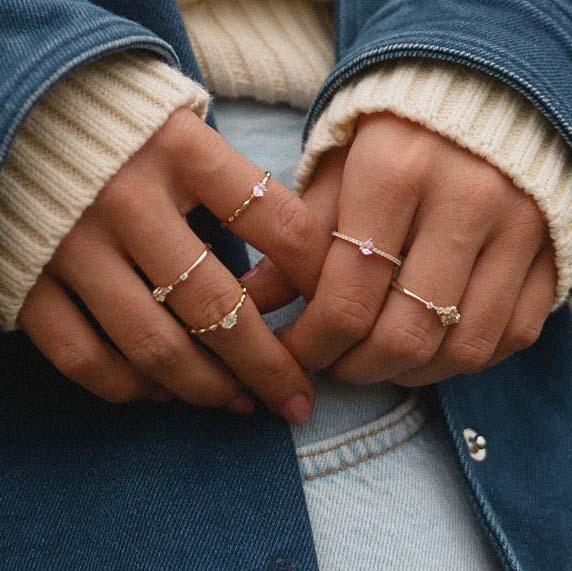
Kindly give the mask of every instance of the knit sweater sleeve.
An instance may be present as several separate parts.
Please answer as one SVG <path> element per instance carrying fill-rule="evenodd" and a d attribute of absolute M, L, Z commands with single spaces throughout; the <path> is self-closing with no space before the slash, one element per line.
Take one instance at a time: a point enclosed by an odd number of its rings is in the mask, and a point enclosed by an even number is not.
<path fill-rule="evenodd" d="M 122 166 L 165 122 L 174 110 L 185 105 L 204 119 L 209 99 L 208 93 L 198 84 L 159 60 L 136 52 L 125 52 L 109 56 L 78 69 L 50 91 L 26 119 L 0 172 L 0 329 L 9 330 L 15 327 L 17 316 L 27 294 L 63 239 L 109 180 Z"/>
<path fill-rule="evenodd" d="M 513 90 L 495 79 L 460 65 L 422 60 L 409 60 L 383 64 L 339 90 L 310 132 L 297 173 L 298 188 L 302 191 L 308 186 L 321 155 L 334 147 L 346 146 L 352 141 L 359 115 L 386 111 L 418 123 L 484 158 L 512 180 L 515 185 L 534 198 L 547 221 L 555 249 L 558 278 L 555 307 L 559 306 L 567 297 L 572 286 L 572 153 L 556 130 L 531 103 Z"/>

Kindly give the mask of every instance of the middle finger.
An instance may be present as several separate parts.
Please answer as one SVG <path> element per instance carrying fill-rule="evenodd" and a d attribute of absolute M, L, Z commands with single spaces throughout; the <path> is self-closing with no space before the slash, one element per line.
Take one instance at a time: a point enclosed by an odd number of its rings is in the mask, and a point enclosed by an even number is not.
<path fill-rule="evenodd" d="M 200 336 L 200 341 L 212 349 L 236 375 L 239 380 L 254 391 L 268 406 L 292 423 L 302 423 L 310 416 L 313 399 L 313 387 L 292 356 L 267 327 L 252 301 L 247 297 L 237 316 L 237 325 L 228 330 L 221 326 Z M 173 204 L 166 199 L 157 199 L 152 209 L 148 208 L 149 200 L 136 207 L 139 211 L 121 226 L 120 231 L 124 245 L 129 254 L 156 285 L 168 285 L 204 251 L 204 245 L 188 226 Z M 241 297 L 241 290 L 237 281 L 214 255 L 209 254 L 190 276 L 168 296 L 167 302 L 184 322 L 191 327 L 205 328 L 217 323 L 234 308 Z"/>

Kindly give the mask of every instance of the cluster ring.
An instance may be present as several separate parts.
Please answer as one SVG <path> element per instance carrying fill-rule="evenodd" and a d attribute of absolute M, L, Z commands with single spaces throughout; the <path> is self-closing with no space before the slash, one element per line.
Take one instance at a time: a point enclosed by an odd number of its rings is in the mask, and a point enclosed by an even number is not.
<path fill-rule="evenodd" d="M 179 284 L 187 280 L 189 276 L 205 259 L 211 249 L 211 245 L 206 242 L 204 250 L 188 269 L 183 272 L 175 281 L 165 286 L 157 286 L 152 292 L 153 298 L 159 303 L 164 303 L 169 295 L 175 288 Z"/>
<path fill-rule="evenodd" d="M 265 171 L 263 179 L 259 182 L 255 183 L 251 190 L 250 196 L 224 221 L 220 224 L 224 228 L 228 226 L 238 218 L 249 208 L 253 201 L 263 198 L 268 190 L 267 185 L 272 175 L 270 171 Z"/>
<path fill-rule="evenodd" d="M 415 300 L 424 305 L 429 310 L 435 311 L 440 320 L 442 325 L 446 328 L 452 325 L 459 323 L 461 319 L 461 314 L 456 306 L 439 306 L 432 302 L 424 299 L 407 288 L 406 288 L 396 280 L 392 280 L 391 285 L 403 294 Z"/>
<path fill-rule="evenodd" d="M 245 285 L 239 281 L 239 284 L 241 288 L 241 295 L 239 300 L 233 309 L 216 322 L 210 325 L 203 327 L 189 327 L 187 330 L 189 334 L 196 335 L 201 335 L 206 333 L 213 332 L 220 328 L 228 330 L 232 329 L 238 325 L 238 313 L 243 306 L 247 297 L 247 290 Z"/>

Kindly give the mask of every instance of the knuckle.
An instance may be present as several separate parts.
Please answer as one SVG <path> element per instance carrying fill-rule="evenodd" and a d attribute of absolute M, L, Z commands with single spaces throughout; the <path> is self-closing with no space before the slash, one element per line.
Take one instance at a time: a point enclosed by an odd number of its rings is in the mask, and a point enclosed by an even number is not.
<path fill-rule="evenodd" d="M 278 238 L 287 250 L 295 254 L 303 250 L 312 239 L 316 228 L 311 212 L 294 193 L 285 192 L 277 206 L 275 219 L 277 226 Z"/>
<path fill-rule="evenodd" d="M 490 336 L 485 333 L 479 334 L 474 333 L 469 337 L 464 337 L 457 341 L 450 344 L 447 351 L 450 360 L 458 372 L 468 374 L 477 372 L 483 369 L 493 356 L 495 348 L 495 343 Z"/>
<path fill-rule="evenodd" d="M 547 225 L 543 215 L 531 198 L 527 196 L 522 196 L 519 204 L 511 213 L 511 226 L 518 238 L 526 236 L 527 241 L 532 242 L 541 243 L 547 234 Z"/>
<path fill-rule="evenodd" d="M 508 332 L 507 338 L 509 347 L 512 352 L 515 352 L 527 349 L 534 345 L 538 340 L 541 334 L 542 326 L 524 325 L 522 326 L 518 326 Z"/>
<path fill-rule="evenodd" d="M 339 292 L 328 297 L 324 318 L 326 326 L 329 331 L 333 331 L 341 333 L 353 339 L 363 339 L 368 335 L 372 328 L 377 317 L 377 312 L 369 304 L 365 302 L 363 296 L 354 296 Z"/>
<path fill-rule="evenodd" d="M 416 150 L 404 150 L 403 153 L 394 152 L 388 153 L 381 158 L 377 158 L 377 169 L 378 177 L 382 186 L 395 189 L 402 200 L 414 199 L 420 194 L 419 181 L 422 177 L 423 173 L 420 167 L 419 156 Z"/>
<path fill-rule="evenodd" d="M 389 330 L 378 337 L 379 340 L 377 344 L 381 350 L 389 359 L 402 362 L 407 364 L 411 367 L 416 367 L 426 365 L 433 357 L 437 348 L 432 331 L 421 323 L 412 322 L 407 324 L 401 324 Z"/>
<path fill-rule="evenodd" d="M 142 391 L 136 386 L 122 383 L 124 384 L 118 384 L 107 388 L 99 395 L 106 401 L 113 404 L 122 404 L 134 401 L 143 398 Z"/>
<path fill-rule="evenodd" d="M 54 363 L 63 375 L 73 380 L 80 380 L 92 377 L 96 371 L 100 368 L 97 352 L 72 343 L 64 343 L 58 349 L 58 354 L 54 356 Z"/>
<path fill-rule="evenodd" d="M 129 357 L 142 369 L 152 372 L 167 371 L 172 370 L 173 365 L 178 361 L 182 353 L 182 349 L 177 339 L 163 331 L 155 326 L 149 326 L 140 330 L 131 341 L 132 348 Z"/>

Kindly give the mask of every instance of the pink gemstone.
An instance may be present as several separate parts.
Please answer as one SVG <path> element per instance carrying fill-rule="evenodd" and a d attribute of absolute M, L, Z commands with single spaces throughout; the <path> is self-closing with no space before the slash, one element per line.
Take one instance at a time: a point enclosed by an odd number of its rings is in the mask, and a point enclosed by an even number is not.
<path fill-rule="evenodd" d="M 266 193 L 268 189 L 264 183 L 257 183 L 253 188 L 253 195 L 256 197 L 263 197 L 265 193 Z"/>
<path fill-rule="evenodd" d="M 373 241 L 370 237 L 369 239 L 363 242 L 359 249 L 362 254 L 368 256 L 373 254 L 374 245 Z"/>

